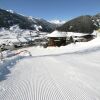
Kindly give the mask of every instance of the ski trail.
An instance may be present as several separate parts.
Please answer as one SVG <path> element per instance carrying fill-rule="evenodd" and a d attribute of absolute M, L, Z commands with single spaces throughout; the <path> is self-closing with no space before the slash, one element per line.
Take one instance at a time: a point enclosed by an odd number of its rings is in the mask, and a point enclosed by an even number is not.
<path fill-rule="evenodd" d="M 41 69 L 41 63 L 39 64 L 38 62 L 39 67 L 35 65 L 34 67 L 34 63 L 36 62 L 28 61 L 26 59 L 24 64 L 22 61 L 17 64 L 13 70 L 12 68 L 12 72 L 13 73 L 9 74 L 9 79 L 4 81 L 3 81 L 1 85 L 4 85 L 6 90 L 1 92 L 0 93 L 0 100 L 50 100 L 48 99 L 53 100 L 53 99 L 56 100 L 63 100 L 63 98 L 60 94 L 60 93 L 56 87 L 55 87 L 53 82 L 52 79 L 51 80 L 49 76 L 48 78 L 48 74 L 43 67 Z"/>
<path fill-rule="evenodd" d="M 3 88 L 1 89 L 0 90 L 0 100 L 99 100 L 100 98 L 98 94 L 90 88 L 91 86 L 91 84 L 89 88 L 88 86 L 84 80 L 83 73 L 81 74 L 80 66 L 79 68 L 78 68 L 76 63 L 70 59 L 66 61 L 67 60 L 62 60 L 61 57 L 53 57 L 49 56 L 51 57 L 35 57 L 23 59 L 14 66 L 11 70 L 11 74 L 8 75 L 8 79 L 4 81 L 1 82 L 0 85 Z M 67 59 L 71 56 L 69 55 L 65 57 Z M 71 63 L 72 61 L 72 65 Z"/>

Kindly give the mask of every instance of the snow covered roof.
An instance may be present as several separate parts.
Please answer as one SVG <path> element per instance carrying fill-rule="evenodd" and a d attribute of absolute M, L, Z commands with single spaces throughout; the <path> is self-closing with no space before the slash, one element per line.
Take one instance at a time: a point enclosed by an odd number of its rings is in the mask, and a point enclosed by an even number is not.
<path fill-rule="evenodd" d="M 67 36 L 84 36 L 89 34 L 87 33 L 79 33 L 71 32 L 67 32 Z"/>
<path fill-rule="evenodd" d="M 66 37 L 66 32 L 60 32 L 56 30 L 57 31 L 52 32 L 52 33 L 47 35 L 47 37 Z"/>

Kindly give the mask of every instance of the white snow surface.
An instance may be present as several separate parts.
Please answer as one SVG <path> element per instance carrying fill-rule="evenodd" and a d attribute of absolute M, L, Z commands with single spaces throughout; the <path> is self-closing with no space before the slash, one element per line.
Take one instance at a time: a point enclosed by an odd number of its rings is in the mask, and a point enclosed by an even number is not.
<path fill-rule="evenodd" d="M 73 44 L 67 45 L 68 46 L 57 48 L 59 47 L 49 47 L 45 49 L 41 47 L 33 47 L 17 50 L 19 51 L 4 52 L 2 53 L 6 55 L 4 60 L 0 62 L 0 100 L 100 100 L 100 37 L 99 37 L 91 41 Z M 15 56 L 16 53 L 20 53 L 16 55 Z M 8 57 L 6 56 L 9 55 Z"/>
<path fill-rule="evenodd" d="M 27 41 L 31 40 L 32 36 L 34 38 L 36 35 L 37 37 L 37 31 L 31 30 L 26 29 L 26 30 L 24 29 L 20 29 L 18 25 L 13 25 L 15 26 L 11 26 L 10 29 L 6 29 L 2 28 L 0 30 L 0 44 L 5 43 L 8 41 L 11 42 L 15 43 L 24 42 L 29 42 Z M 19 42 L 19 40 L 20 40 L 20 41 Z"/>
<path fill-rule="evenodd" d="M 39 29 L 42 29 L 42 26 L 34 25 L 36 31 L 39 31 Z"/>
<path fill-rule="evenodd" d="M 5 10 L 11 13 L 14 13 L 14 11 L 12 10 Z"/>
<path fill-rule="evenodd" d="M 60 25 L 59 24 L 61 25 L 65 23 L 67 21 L 57 20 L 53 20 L 49 21 L 51 23 Z"/>
<path fill-rule="evenodd" d="M 67 37 L 67 36 L 66 32 L 61 32 L 56 30 L 51 33 L 46 35 L 48 36 L 46 37 Z"/>
<path fill-rule="evenodd" d="M 88 34 L 89 33 L 81 33 L 77 32 L 79 33 L 71 32 L 67 32 L 67 35 L 68 37 L 73 36 L 84 36 Z M 97 34 L 94 34 L 94 32 L 91 34 L 95 35 Z"/>

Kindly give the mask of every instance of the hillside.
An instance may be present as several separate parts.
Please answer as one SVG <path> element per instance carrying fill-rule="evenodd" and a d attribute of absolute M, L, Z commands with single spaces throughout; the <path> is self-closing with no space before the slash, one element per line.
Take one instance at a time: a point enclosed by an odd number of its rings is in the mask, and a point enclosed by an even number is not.
<path fill-rule="evenodd" d="M 56 20 L 52 21 L 47 21 L 43 19 L 40 19 L 34 18 L 30 16 L 25 16 L 17 13 L 11 10 L 6 10 L 0 9 L 0 28 L 4 27 L 5 28 L 9 28 L 14 25 L 18 25 L 21 29 L 24 29 L 37 30 L 37 27 L 39 31 L 46 32 L 51 32 L 55 30 L 56 29 L 60 31 L 69 31 L 74 32 L 87 33 L 91 33 L 96 29 L 100 28 L 100 13 L 97 14 L 93 16 L 89 15 L 80 16 L 71 20 L 67 21 L 60 21 Z"/>
<path fill-rule="evenodd" d="M 54 30 L 56 27 L 56 25 L 49 22 L 43 19 L 38 19 L 34 18 L 21 15 L 12 11 L 8 11 L 7 9 L 7 11 L 2 9 L 0 9 L 0 29 L 2 27 L 9 28 L 9 27 L 17 24 L 17 26 L 18 24 L 20 28 L 24 29 L 28 29 L 35 30 L 36 26 L 38 27 L 41 26 L 40 31 L 46 32 L 50 32 Z"/>
<path fill-rule="evenodd" d="M 80 16 L 71 20 L 67 22 L 63 25 L 61 27 L 57 28 L 59 31 L 68 31 L 75 32 L 88 33 L 92 33 L 94 30 L 99 28 L 100 26 L 100 14 L 98 14 L 94 16 L 87 15 L 83 16 Z"/>

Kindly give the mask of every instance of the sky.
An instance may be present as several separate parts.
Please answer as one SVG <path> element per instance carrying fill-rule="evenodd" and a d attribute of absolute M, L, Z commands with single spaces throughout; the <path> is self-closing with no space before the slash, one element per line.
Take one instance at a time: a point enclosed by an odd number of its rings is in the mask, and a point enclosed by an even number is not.
<path fill-rule="evenodd" d="M 76 17 L 82 15 L 94 15 L 98 13 L 100 13 L 100 0 L 0 0 L 0 8 L 7 10 L 12 10 L 18 13 L 28 16 L 32 16 L 36 18 L 43 18 L 47 20 L 58 20 L 56 19 L 63 20 L 68 20 Z"/>

